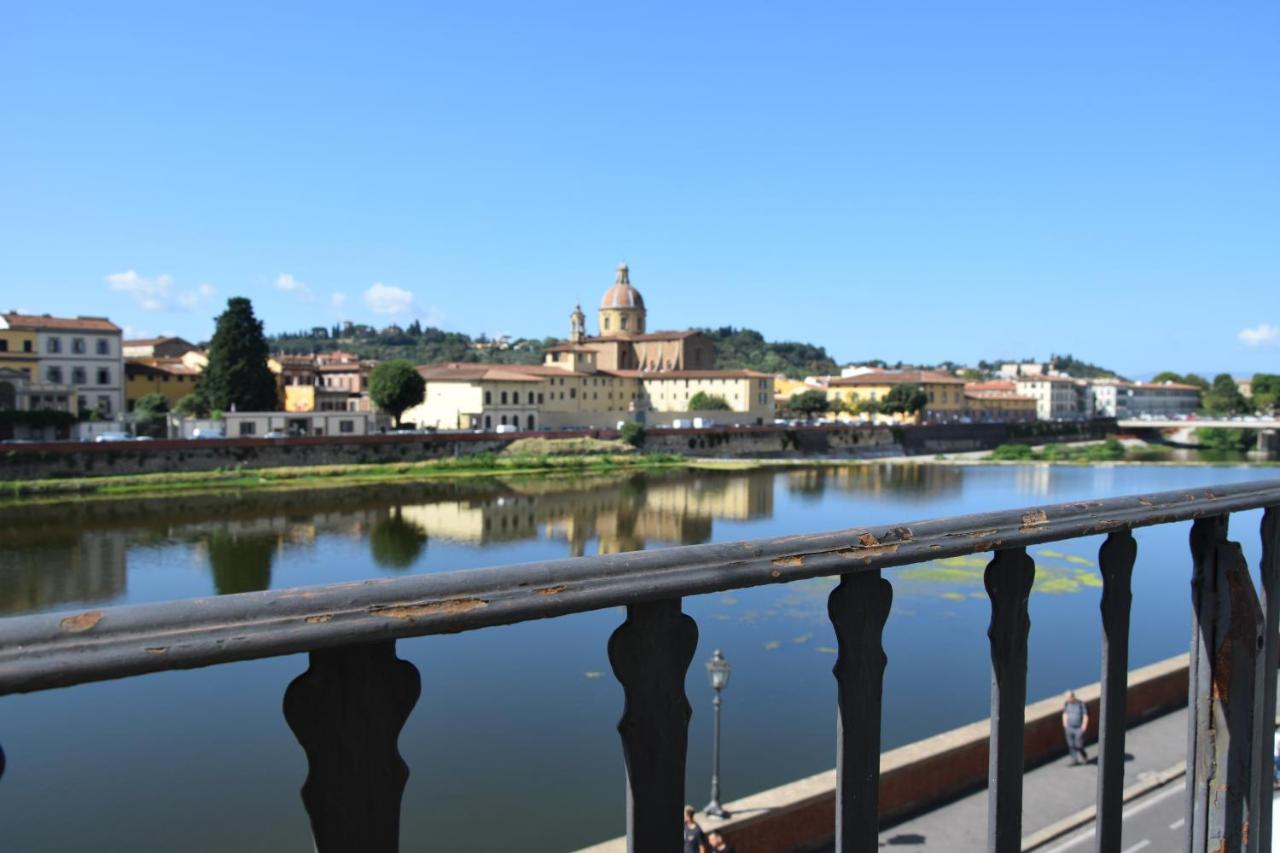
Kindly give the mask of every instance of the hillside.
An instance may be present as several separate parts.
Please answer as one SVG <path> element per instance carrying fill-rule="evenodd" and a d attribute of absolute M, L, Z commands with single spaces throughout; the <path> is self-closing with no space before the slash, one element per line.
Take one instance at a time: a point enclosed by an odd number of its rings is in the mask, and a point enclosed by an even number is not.
<path fill-rule="evenodd" d="M 381 330 L 361 325 L 342 327 L 318 327 L 308 330 L 267 336 L 268 345 L 273 353 L 298 354 L 341 350 L 354 353 L 360 357 L 383 360 L 403 358 L 419 364 L 449 361 L 535 364 L 542 362 L 544 348 L 557 342 L 555 338 L 510 340 L 501 349 L 485 338 L 423 326 L 415 322 L 406 327 L 390 326 Z M 768 342 L 759 331 L 723 327 L 718 329 L 698 329 L 716 342 L 717 369 L 749 369 L 798 377 L 807 375 L 838 373 L 839 369 L 823 347 L 801 342 Z"/>

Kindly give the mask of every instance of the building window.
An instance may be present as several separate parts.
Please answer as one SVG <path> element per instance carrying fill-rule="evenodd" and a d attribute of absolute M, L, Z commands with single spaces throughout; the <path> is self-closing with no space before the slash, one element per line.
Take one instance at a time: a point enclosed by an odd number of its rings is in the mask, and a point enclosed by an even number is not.
<path fill-rule="evenodd" d="M 628 329 L 628 319 L 629 319 L 627 315 L 622 315 L 620 319 L 620 326 L 622 330 Z"/>
<path fill-rule="evenodd" d="M 570 399 L 576 399 L 576 388 L 570 388 L 569 395 Z"/>
<path fill-rule="evenodd" d="M 50 383 L 61 383 L 63 378 L 62 370 L 61 367 L 53 366 L 48 368 L 47 373 L 47 378 Z"/>
<path fill-rule="evenodd" d="M 537 395 L 537 400 L 538 404 L 543 404 L 544 400 L 544 393 L 540 392 Z"/>
<path fill-rule="evenodd" d="M 492 402 L 492 392 L 486 390 L 484 393 L 484 403 L 489 406 Z"/>
<path fill-rule="evenodd" d="M 27 353 L 31 353 L 33 350 L 33 342 L 30 340 L 23 340 L 23 352 Z"/>
<path fill-rule="evenodd" d="M 242 421 L 239 425 L 239 436 L 253 436 L 256 432 L 256 423 L 249 421 Z"/>
<path fill-rule="evenodd" d="M 0 352 L 8 352 L 8 341 L 4 339 L 0 339 Z"/>
<path fill-rule="evenodd" d="M 74 367 L 71 372 L 72 384 L 81 385 L 86 383 L 86 373 L 84 368 L 80 367 Z"/>
<path fill-rule="evenodd" d="M 339 432 L 345 434 L 352 434 L 355 430 L 353 420 L 341 420 L 339 423 Z"/>
<path fill-rule="evenodd" d="M 503 425 L 507 425 L 507 417 L 505 414 L 500 417 L 500 424 Z"/>
<path fill-rule="evenodd" d="M 77 396 L 77 411 L 83 412 L 87 410 L 88 406 L 87 398 L 83 395 Z"/>
<path fill-rule="evenodd" d="M 101 385 L 107 385 L 111 382 L 109 369 L 101 368 L 97 372 L 97 383 Z"/>
<path fill-rule="evenodd" d="M 607 315 L 603 319 L 603 330 L 610 330 L 610 319 Z"/>
<path fill-rule="evenodd" d="M 103 415 L 112 413 L 111 398 L 107 396 L 99 396 L 98 399 L 97 408 Z"/>
<path fill-rule="evenodd" d="M 491 429 L 492 425 L 492 420 L 490 415 L 484 415 L 484 427 L 486 430 Z"/>
<path fill-rule="evenodd" d="M 96 340 L 96 351 L 98 355 L 109 355 L 109 343 L 107 339 L 101 338 Z"/>
<path fill-rule="evenodd" d="M 500 392 L 500 401 L 501 405 L 507 405 L 508 401 L 508 395 L 506 391 Z"/>
<path fill-rule="evenodd" d="M 527 430 L 535 430 L 535 418 L 533 414 L 529 414 L 527 418 Z"/>
<path fill-rule="evenodd" d="M 61 339 L 52 337 L 47 340 L 47 352 L 52 353 L 57 353 L 61 352 Z"/>
<path fill-rule="evenodd" d="M 72 338 L 72 352 L 76 354 L 84 354 L 86 351 L 85 339 L 81 338 Z"/>

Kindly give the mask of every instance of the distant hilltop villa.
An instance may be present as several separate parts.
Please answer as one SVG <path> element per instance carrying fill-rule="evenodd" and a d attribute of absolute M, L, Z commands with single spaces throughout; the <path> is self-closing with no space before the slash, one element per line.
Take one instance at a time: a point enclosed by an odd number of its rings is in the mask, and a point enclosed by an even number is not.
<path fill-rule="evenodd" d="M 443 363 L 418 367 L 427 384 L 424 403 L 404 413 L 403 419 L 419 426 L 443 429 L 495 429 L 503 426 L 523 430 L 576 427 L 614 428 L 620 420 L 632 420 L 653 425 L 668 424 L 697 417 L 753 426 L 771 422 L 774 415 L 773 375 L 747 370 L 715 371 L 715 344 L 709 337 L 691 330 L 648 332 L 647 309 L 642 295 L 631 282 L 629 266 L 620 263 L 613 284 L 604 292 L 598 312 L 598 335 L 586 335 L 586 317 L 580 305 L 571 312 L 569 339 L 547 348 L 543 365 Z M 728 407 L 697 413 L 689 403 L 710 398 Z"/>

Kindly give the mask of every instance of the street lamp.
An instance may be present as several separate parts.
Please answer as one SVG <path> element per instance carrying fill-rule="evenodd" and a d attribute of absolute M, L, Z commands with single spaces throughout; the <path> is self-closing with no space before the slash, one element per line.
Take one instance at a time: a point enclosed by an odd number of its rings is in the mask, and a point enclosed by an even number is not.
<path fill-rule="evenodd" d="M 705 664 L 710 685 L 714 691 L 713 705 L 714 709 L 711 789 L 710 802 L 703 811 L 707 815 L 725 819 L 731 815 L 720 805 L 719 774 L 721 693 L 728 685 L 731 667 L 718 649 L 714 651 L 712 659 Z"/>

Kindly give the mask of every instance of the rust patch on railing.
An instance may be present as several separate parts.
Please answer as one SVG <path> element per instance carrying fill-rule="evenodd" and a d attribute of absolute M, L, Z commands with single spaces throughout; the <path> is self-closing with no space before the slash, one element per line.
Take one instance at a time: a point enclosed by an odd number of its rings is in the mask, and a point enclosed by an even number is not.
<path fill-rule="evenodd" d="M 149 654 L 165 654 L 167 651 L 167 647 L 147 647 L 143 650 Z"/>
<path fill-rule="evenodd" d="M 832 553 L 843 558 L 851 559 L 864 558 L 868 559 L 875 554 L 894 554 L 899 548 L 899 543 L 885 543 L 859 547 L 851 547 L 836 550 Z"/>
<path fill-rule="evenodd" d="M 995 534 L 999 532 L 999 528 L 988 528 L 979 530 L 956 532 L 944 534 L 949 538 L 974 538 L 988 536 Z M 940 548 L 940 545 L 934 545 L 933 548 Z"/>
<path fill-rule="evenodd" d="M 1140 496 L 1137 500 L 1140 505 L 1147 507 L 1151 507 L 1155 505 L 1154 502 Z"/>
<path fill-rule="evenodd" d="M 872 547 L 880 544 L 879 540 L 871 533 L 867 532 L 859 536 L 859 543 L 864 547 Z"/>
<path fill-rule="evenodd" d="M 567 589 L 566 584 L 560 584 L 558 585 L 540 588 L 535 590 L 536 593 L 540 595 L 546 596 L 559 594 Z"/>
<path fill-rule="evenodd" d="M 1026 530 L 1041 526 L 1048 523 L 1048 519 L 1046 514 L 1042 509 L 1034 512 L 1030 512 L 1022 515 L 1021 520 L 1022 522 L 1021 529 Z"/>
<path fill-rule="evenodd" d="M 368 609 L 369 614 L 383 617 L 411 621 L 417 618 L 440 614 L 460 614 L 486 607 L 489 601 L 476 598 L 464 598 L 419 604 L 390 606 L 373 606 Z"/>
<path fill-rule="evenodd" d="M 789 568 L 796 568 L 804 566 L 804 556 L 789 556 L 785 557 L 776 558 L 771 562 L 775 566 Z M 775 571 L 773 576 L 778 576 Z"/>
<path fill-rule="evenodd" d="M 305 622 L 313 624 L 321 624 L 326 623 L 333 618 L 332 614 L 327 613 L 325 614 L 319 614 L 306 617 Z"/>
<path fill-rule="evenodd" d="M 89 630 L 95 627 L 100 621 L 104 615 L 102 611 L 91 611 L 63 618 L 60 622 L 60 626 L 64 631 L 75 632 L 81 632 Z"/>

